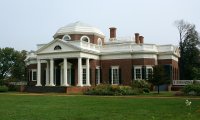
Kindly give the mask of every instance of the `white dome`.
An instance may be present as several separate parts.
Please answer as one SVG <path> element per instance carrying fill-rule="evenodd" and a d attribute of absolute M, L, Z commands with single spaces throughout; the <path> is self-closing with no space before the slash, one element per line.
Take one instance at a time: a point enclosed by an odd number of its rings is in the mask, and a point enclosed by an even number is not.
<path fill-rule="evenodd" d="M 75 34 L 94 34 L 104 37 L 105 35 L 98 29 L 90 25 L 83 23 L 79 21 L 78 22 L 72 23 L 60 28 L 55 34 L 54 37 L 56 37 L 58 35 Z"/>

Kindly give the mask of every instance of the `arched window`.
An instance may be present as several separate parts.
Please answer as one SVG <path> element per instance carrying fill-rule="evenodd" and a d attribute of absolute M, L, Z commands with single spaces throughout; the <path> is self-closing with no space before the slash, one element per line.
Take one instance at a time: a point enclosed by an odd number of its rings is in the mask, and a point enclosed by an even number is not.
<path fill-rule="evenodd" d="M 71 40 L 71 37 L 68 35 L 64 35 L 62 39 L 62 40 L 67 41 Z"/>
<path fill-rule="evenodd" d="M 88 36 L 82 36 L 80 40 L 83 41 L 90 43 L 90 40 Z"/>
<path fill-rule="evenodd" d="M 99 46 L 102 46 L 102 42 L 101 38 L 98 38 L 97 43 Z"/>
<path fill-rule="evenodd" d="M 61 50 L 62 49 L 61 46 L 57 45 L 54 47 L 54 50 Z"/>

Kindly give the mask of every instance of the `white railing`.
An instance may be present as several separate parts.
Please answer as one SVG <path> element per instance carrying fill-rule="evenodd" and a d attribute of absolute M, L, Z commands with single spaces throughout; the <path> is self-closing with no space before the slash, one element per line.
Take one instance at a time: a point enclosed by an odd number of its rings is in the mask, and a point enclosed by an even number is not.
<path fill-rule="evenodd" d="M 20 81 L 18 82 L 9 82 L 10 85 L 27 85 L 27 81 Z"/>
<path fill-rule="evenodd" d="M 173 80 L 173 85 L 186 85 L 191 84 L 195 81 L 195 82 L 200 83 L 200 80 L 177 80 Z"/>

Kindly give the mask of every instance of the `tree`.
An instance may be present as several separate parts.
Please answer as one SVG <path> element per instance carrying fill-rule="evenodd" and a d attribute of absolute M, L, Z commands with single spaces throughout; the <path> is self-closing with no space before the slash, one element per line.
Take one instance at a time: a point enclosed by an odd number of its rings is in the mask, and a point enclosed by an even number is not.
<path fill-rule="evenodd" d="M 179 21 L 175 21 L 175 25 L 177 28 L 179 32 L 179 40 L 180 57 L 179 61 L 180 79 L 194 79 L 195 77 L 192 69 L 200 66 L 199 58 L 200 52 L 198 48 L 199 43 L 199 37 L 198 33 L 195 29 L 195 25 L 188 23 L 182 20 L 177 20 Z"/>
<path fill-rule="evenodd" d="M 160 89 L 160 85 L 162 85 L 170 82 L 168 81 L 170 80 L 166 73 L 166 72 L 163 66 L 159 65 L 157 65 L 153 67 L 153 71 L 150 75 L 149 78 L 149 82 L 156 86 L 157 86 L 158 94 L 159 94 Z"/>
<path fill-rule="evenodd" d="M 20 52 L 13 49 L 14 48 L 9 48 L 8 47 L 4 48 L 0 48 L 0 80 L 2 85 L 3 81 L 3 80 L 8 79 L 22 80 L 24 80 L 24 78 L 23 78 L 25 74 L 25 65 L 24 61 L 26 52 L 24 51 Z"/>

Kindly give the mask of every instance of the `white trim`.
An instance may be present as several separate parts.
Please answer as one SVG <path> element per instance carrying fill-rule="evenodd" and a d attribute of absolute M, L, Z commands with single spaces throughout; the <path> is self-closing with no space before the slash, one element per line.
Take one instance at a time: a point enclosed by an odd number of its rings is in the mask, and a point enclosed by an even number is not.
<path fill-rule="evenodd" d="M 101 75 L 99 74 L 101 74 L 100 67 L 101 66 L 97 66 L 95 70 L 95 77 L 96 85 L 100 84 Z M 98 69 L 98 74 L 96 74 L 96 72 Z"/>
<path fill-rule="evenodd" d="M 134 80 L 141 80 L 142 78 L 142 66 L 134 66 Z M 136 69 L 140 69 L 140 79 L 136 79 Z"/>
<path fill-rule="evenodd" d="M 31 80 L 32 81 L 37 81 L 37 69 L 32 69 L 31 71 L 32 75 Z M 35 80 L 33 78 L 33 72 L 35 72 L 36 76 Z"/>
<path fill-rule="evenodd" d="M 71 40 L 71 37 L 68 35 L 64 35 L 62 38 L 63 41 L 67 41 Z M 67 37 L 70 38 L 66 40 L 63 38 Z"/>
<path fill-rule="evenodd" d="M 111 66 L 111 84 L 114 85 L 119 85 L 120 84 L 119 81 L 120 81 L 119 78 L 120 80 L 119 75 L 119 66 Z M 114 83 L 113 78 L 113 73 L 114 75 L 113 70 L 116 69 L 117 69 L 117 74 L 118 80 L 118 84 L 114 84 L 113 81 Z"/>
<path fill-rule="evenodd" d="M 80 39 L 80 41 L 90 43 L 90 38 L 89 37 L 84 35 L 84 37 L 83 35 Z M 84 41 L 84 38 L 87 38 L 88 40 L 89 41 Z"/>

